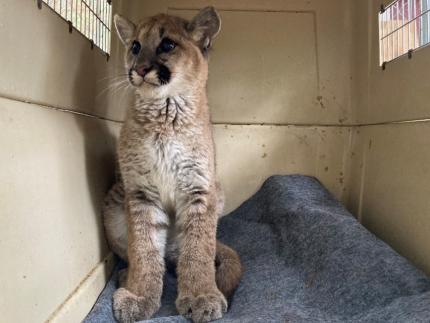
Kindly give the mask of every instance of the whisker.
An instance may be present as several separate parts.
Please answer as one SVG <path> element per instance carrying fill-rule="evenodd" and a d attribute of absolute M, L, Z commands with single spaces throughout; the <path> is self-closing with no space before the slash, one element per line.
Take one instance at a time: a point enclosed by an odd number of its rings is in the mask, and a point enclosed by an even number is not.
<path fill-rule="evenodd" d="M 105 88 L 98 93 L 100 94 L 97 94 L 97 97 L 100 97 L 101 95 L 106 93 L 107 91 L 114 90 L 120 86 L 126 84 L 128 84 L 128 80 L 127 79 L 124 79 L 117 81 L 110 84 Z"/>
<path fill-rule="evenodd" d="M 126 77 L 129 75 L 127 74 L 118 74 L 120 75 L 107 76 L 97 80 L 97 82 L 102 82 L 108 80 L 114 80 Z"/>

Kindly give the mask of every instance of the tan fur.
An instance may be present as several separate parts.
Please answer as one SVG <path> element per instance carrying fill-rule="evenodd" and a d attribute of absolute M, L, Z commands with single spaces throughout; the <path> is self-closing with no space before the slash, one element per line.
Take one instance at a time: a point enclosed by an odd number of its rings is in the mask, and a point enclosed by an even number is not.
<path fill-rule="evenodd" d="M 206 91 L 208 72 L 206 55 L 212 41 L 220 27 L 220 19 L 213 8 L 205 8 L 190 22 L 167 15 L 158 15 L 136 26 L 120 16 L 115 16 L 115 23 L 119 36 L 127 48 L 125 62 L 131 84 L 136 88 L 136 104 L 130 108 L 119 139 L 118 156 L 121 179 L 111 189 L 105 201 L 104 218 L 107 237 L 112 250 L 129 263 L 128 274 L 122 273 L 123 286 L 115 292 L 113 303 L 115 317 L 121 322 L 131 322 L 150 318 L 159 309 L 165 265 L 164 258 L 176 263 L 178 282 L 178 294 L 176 305 L 179 313 L 190 318 L 195 322 L 205 322 L 220 318 L 227 309 L 226 297 L 231 295 L 239 283 L 241 272 L 240 260 L 236 252 L 216 240 L 216 226 L 223 207 L 223 197 L 219 185 L 216 181 L 214 149 Z M 161 43 L 167 38 L 175 43 L 174 49 L 166 52 L 160 50 Z M 130 48 L 136 40 L 140 44 L 138 54 L 132 52 Z"/>
<path fill-rule="evenodd" d="M 221 292 L 224 294 L 228 300 L 233 294 L 238 285 L 242 275 L 242 268 L 239 256 L 233 249 L 217 241 L 216 258 L 216 283 Z"/>

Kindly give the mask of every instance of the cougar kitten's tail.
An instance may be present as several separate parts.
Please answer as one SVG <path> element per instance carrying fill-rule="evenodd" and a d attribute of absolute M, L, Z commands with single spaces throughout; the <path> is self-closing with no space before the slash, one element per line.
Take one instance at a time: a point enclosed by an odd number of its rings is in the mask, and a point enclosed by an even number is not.
<path fill-rule="evenodd" d="M 239 256 L 234 250 L 218 241 L 217 240 L 216 251 L 216 282 L 217 286 L 227 299 L 231 297 L 239 284 L 242 274 L 242 268 Z"/>

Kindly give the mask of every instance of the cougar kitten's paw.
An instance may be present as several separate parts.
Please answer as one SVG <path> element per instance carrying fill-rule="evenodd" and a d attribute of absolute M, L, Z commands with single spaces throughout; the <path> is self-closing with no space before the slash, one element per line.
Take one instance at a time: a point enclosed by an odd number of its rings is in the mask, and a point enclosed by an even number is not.
<path fill-rule="evenodd" d="M 210 321 L 220 319 L 227 310 L 227 302 L 224 296 L 218 290 L 216 292 L 198 295 L 197 298 L 191 295 L 179 296 L 176 302 L 177 309 L 180 314 L 186 317 L 191 319 L 195 323 L 209 322 Z"/>
<path fill-rule="evenodd" d="M 180 314 L 189 319 L 193 318 L 192 317 L 192 305 L 195 299 L 195 297 L 191 295 L 179 295 L 177 299 L 176 300 L 176 307 L 179 313 Z"/>
<path fill-rule="evenodd" d="M 195 322 L 208 322 L 214 320 L 220 319 L 227 310 L 227 302 L 224 296 L 220 292 L 215 294 L 207 294 L 199 295 L 195 300 L 192 309 L 192 320 Z"/>
<path fill-rule="evenodd" d="M 139 297 L 124 288 L 120 288 L 113 294 L 113 310 L 115 318 L 121 323 L 132 323 L 143 320 L 148 319 L 158 310 L 159 306 L 159 302 L 143 297 Z"/>

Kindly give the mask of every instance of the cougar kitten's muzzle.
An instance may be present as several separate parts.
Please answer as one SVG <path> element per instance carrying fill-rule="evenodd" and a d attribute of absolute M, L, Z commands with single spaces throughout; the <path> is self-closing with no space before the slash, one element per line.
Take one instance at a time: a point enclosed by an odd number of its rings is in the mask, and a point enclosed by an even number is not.
<path fill-rule="evenodd" d="M 171 79 L 171 72 L 167 66 L 160 64 L 154 64 L 150 66 L 144 65 L 134 67 L 130 69 L 128 74 L 130 83 L 135 86 L 141 86 L 144 82 L 154 86 L 160 86 L 165 85 L 169 83 Z"/>

